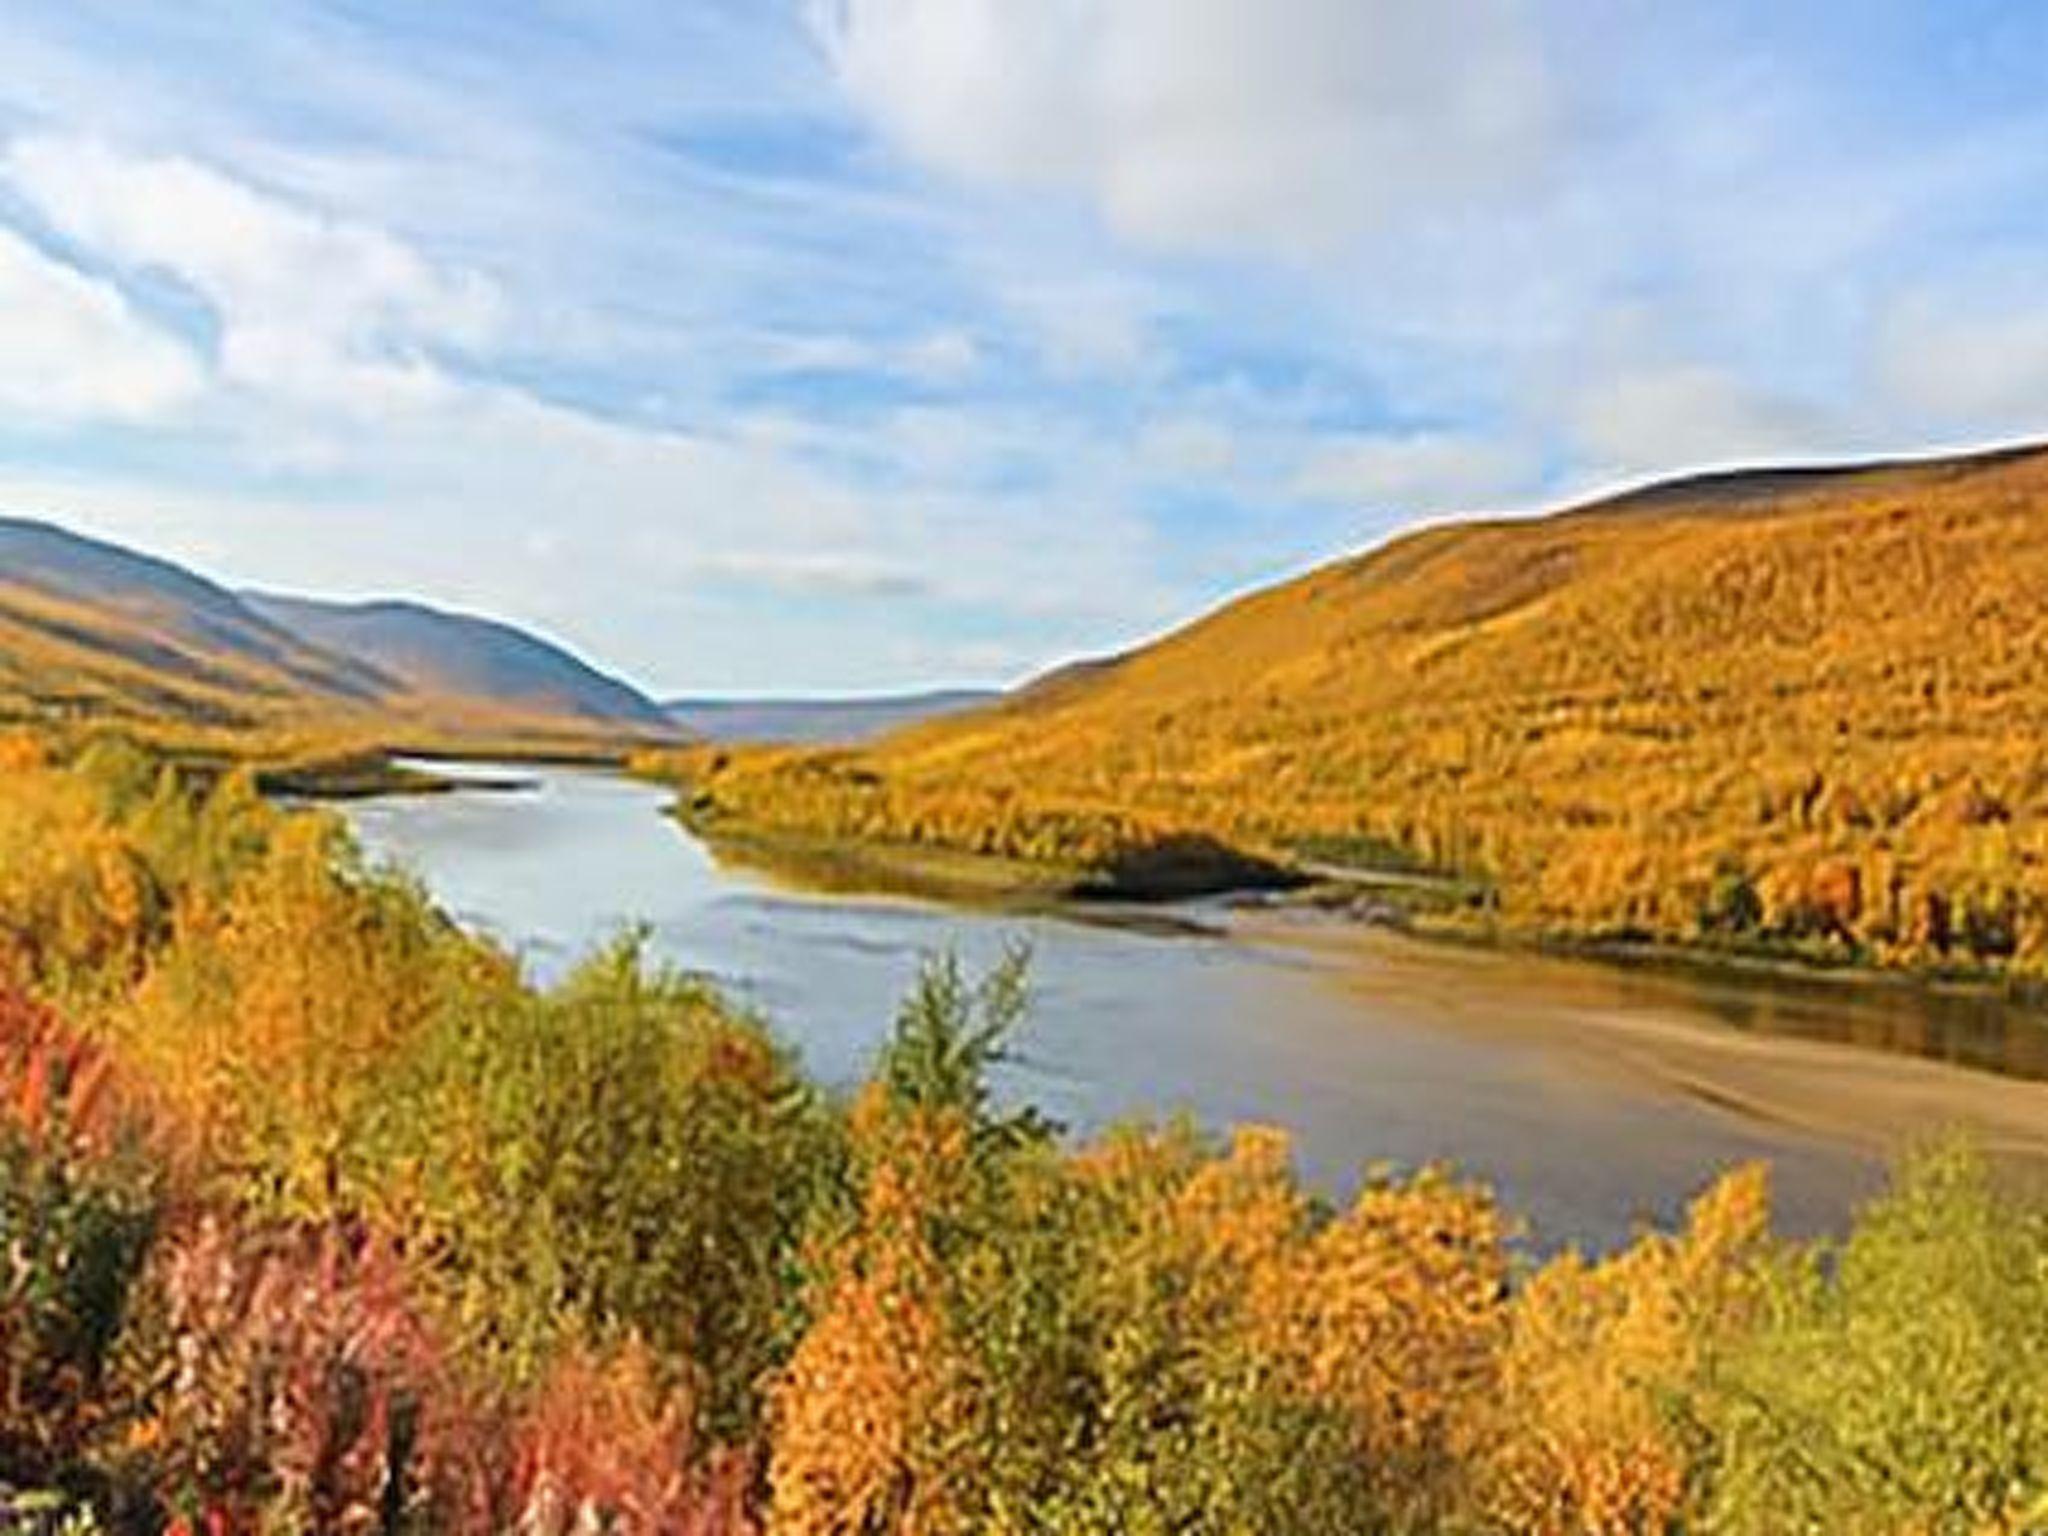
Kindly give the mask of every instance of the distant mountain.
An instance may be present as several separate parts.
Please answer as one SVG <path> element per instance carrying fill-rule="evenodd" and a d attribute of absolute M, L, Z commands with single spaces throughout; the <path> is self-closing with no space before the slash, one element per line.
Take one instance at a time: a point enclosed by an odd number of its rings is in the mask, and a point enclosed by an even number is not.
<path fill-rule="evenodd" d="M 258 613 L 229 591 L 176 565 L 37 521 L 0 518 L 0 713 L 38 717 L 91 715 L 168 716 L 227 726 L 254 724 L 309 701 L 332 707 L 359 708 L 377 705 L 400 688 L 395 679 L 354 658 L 323 649 Z"/>
<path fill-rule="evenodd" d="M 518 712 L 666 732 L 672 724 L 659 705 L 631 686 L 595 668 L 550 641 L 500 622 L 397 600 L 346 604 L 261 593 L 244 593 L 243 602 L 274 624 L 325 650 L 352 657 L 421 696 L 485 701 Z"/>
<path fill-rule="evenodd" d="M 435 733 L 495 740 L 616 733 L 671 737 L 675 729 L 653 701 L 544 640 L 502 624 L 397 602 L 349 606 L 233 592 L 179 565 L 37 520 L 0 517 L 0 722 L 106 721 L 234 732 L 275 727 L 341 729 L 361 735 Z"/>
<path fill-rule="evenodd" d="M 985 706 L 1003 697 L 997 690 L 951 689 L 908 694 L 839 698 L 687 698 L 666 701 L 663 706 L 668 719 L 692 734 L 711 740 L 796 744 L 862 744 L 900 728 Z"/>

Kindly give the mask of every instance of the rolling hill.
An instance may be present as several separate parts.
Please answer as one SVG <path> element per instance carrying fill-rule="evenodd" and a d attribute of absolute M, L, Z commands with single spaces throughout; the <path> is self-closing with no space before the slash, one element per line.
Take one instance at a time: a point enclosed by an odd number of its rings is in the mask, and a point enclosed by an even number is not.
<path fill-rule="evenodd" d="M 1458 522 L 1425 529 L 1244 598 L 1157 643 L 1021 691 L 995 707 L 908 730 L 861 752 L 741 751 L 674 759 L 701 820 L 792 835 L 858 837 L 1096 866 L 1136 843 L 1188 834 L 1326 869 L 1455 873 L 1476 896 L 1465 921 L 1538 932 L 1785 946 L 1908 964 L 2048 968 L 2048 450 L 2027 449 L 1943 460 L 1692 477 L 1535 519 Z"/>
<path fill-rule="evenodd" d="M 900 728 L 991 704 L 1001 696 L 996 690 L 948 689 L 896 695 L 802 698 L 693 698 L 664 701 L 663 708 L 669 719 L 692 735 L 723 742 L 803 743 L 816 745 L 865 743 Z"/>
<path fill-rule="evenodd" d="M 39 521 L 0 518 L 0 721 L 45 726 L 114 723 L 184 739 L 227 740 L 256 733 L 364 744 L 380 740 L 553 738 L 614 733 L 646 739 L 674 734 L 652 702 L 538 638 L 498 625 L 393 604 L 358 610 L 241 596 L 181 566 Z"/>
<path fill-rule="evenodd" d="M 481 700 L 519 713 L 662 733 L 672 729 L 660 706 L 631 686 L 600 671 L 555 644 L 504 623 L 399 600 L 346 604 L 259 593 L 244 593 L 246 605 L 271 622 L 332 653 L 350 657 L 397 681 L 402 688 L 420 697 Z"/>
<path fill-rule="evenodd" d="M 0 708 L 15 717 L 165 719 L 228 727 L 268 724 L 311 705 L 344 713 L 374 709 L 397 690 L 394 679 L 359 661 L 321 649 L 250 609 L 229 591 L 170 563 L 33 520 L 0 519 Z"/>

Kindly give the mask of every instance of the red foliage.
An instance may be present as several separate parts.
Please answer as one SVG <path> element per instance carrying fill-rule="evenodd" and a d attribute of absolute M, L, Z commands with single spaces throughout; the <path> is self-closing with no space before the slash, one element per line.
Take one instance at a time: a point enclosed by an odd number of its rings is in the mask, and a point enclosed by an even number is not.
<path fill-rule="evenodd" d="M 409 1300 L 402 1257 L 392 1243 L 347 1227 L 249 1232 L 209 1219 L 172 1245 L 159 1271 L 173 1364 L 151 1423 L 136 1437 L 152 1455 L 159 1493 L 171 1507 L 204 1512 L 186 1530 L 228 1536 L 285 1528 L 343 1532 L 389 1529 L 400 1519 L 442 1531 L 560 1536 L 595 1529 L 652 1536 L 740 1536 L 754 1529 L 745 1514 L 752 1467 L 743 1455 L 697 1456 L 690 1398 L 660 1385 L 651 1356 L 635 1345 L 603 1358 L 572 1350 L 521 1413 L 466 1385 L 434 1331 Z"/>
<path fill-rule="evenodd" d="M 111 1065 L 105 1052 L 66 1027 L 54 1012 L 10 985 L 0 982 L 0 1124 L 17 1131 L 39 1150 L 71 1154 L 90 1159 L 108 1154 L 135 1121 L 116 1093 Z"/>
<path fill-rule="evenodd" d="M 557 1363 L 520 1431 L 516 1529 L 531 1536 L 563 1536 L 598 1529 L 651 1536 L 738 1536 L 756 1529 L 745 1510 L 752 1469 L 744 1456 L 727 1453 L 700 1460 L 695 1451 L 692 1405 L 686 1392 L 661 1388 L 649 1353 L 636 1343 L 604 1359 L 574 1350 Z"/>
<path fill-rule="evenodd" d="M 407 1296 L 401 1259 L 391 1243 L 345 1228 L 243 1232 L 210 1218 L 171 1244 L 159 1268 L 172 1367 L 158 1397 L 154 1419 L 136 1437 L 154 1453 L 160 1487 L 173 1506 L 201 1508 L 210 1530 L 253 1531 L 285 1524 L 330 1532 L 381 1529 L 400 1515 L 433 1514 L 437 1526 L 458 1527 L 475 1490 L 490 1484 L 489 1424 L 449 1382 L 443 1351 Z"/>

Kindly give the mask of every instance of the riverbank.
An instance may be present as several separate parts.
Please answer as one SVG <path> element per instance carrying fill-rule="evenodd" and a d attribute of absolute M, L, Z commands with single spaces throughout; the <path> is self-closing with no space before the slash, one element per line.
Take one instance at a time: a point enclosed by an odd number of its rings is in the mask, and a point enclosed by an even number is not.
<path fill-rule="evenodd" d="M 1245 943 L 1298 951 L 1333 969 L 1337 985 L 1376 1011 L 1540 1050 L 1560 1072 L 1684 1098 L 1730 1118 L 1883 1157 L 1944 1128 L 1967 1130 L 2019 1181 L 2048 1190 L 2048 1021 L 1995 985 L 1717 948 L 1558 942 L 1426 918 L 1441 894 L 1431 882 L 1406 875 L 1347 896 L 1331 884 L 1226 903 L 1222 932 Z M 1086 917 L 1092 904 L 1076 898 L 1073 871 L 913 845 L 846 843 L 697 826 L 678 816 L 716 855 L 800 889 L 841 894 L 880 893 L 995 910 Z M 1518 998 L 1512 1011 L 1488 1006 L 1511 984 Z"/>
<path fill-rule="evenodd" d="M 1677 1095 L 1737 1117 L 1883 1156 L 1945 1130 L 1965 1130 L 2019 1180 L 2048 1190 L 2048 1081 L 1994 1073 L 1977 1060 L 1993 1053 L 1988 1043 L 1932 1039 L 1925 1014 L 1915 1010 L 1921 1040 L 1873 1039 L 1907 1019 L 1906 996 L 1844 985 L 1777 992 L 1731 973 L 1721 997 L 1702 993 L 1699 975 L 1682 984 L 1673 977 L 1499 948 L 1465 946 L 1458 966 L 1446 967 L 1447 946 L 1412 936 L 1269 911 L 1243 911 L 1233 927 L 1237 937 L 1310 955 L 1352 996 L 1465 1034 L 1538 1049 L 1562 1071 Z M 1488 1005 L 1509 984 L 1519 1000 L 1511 1012 Z M 1705 1022 L 1703 1007 L 1724 1023 Z"/>
<path fill-rule="evenodd" d="M 385 745 L 268 761 L 256 759 L 252 765 L 259 788 L 266 794 L 302 800 L 344 801 L 393 796 L 446 794 L 454 791 L 515 792 L 533 788 L 537 780 L 526 770 L 556 767 L 624 771 L 626 755 L 609 746 L 566 747 L 561 745 L 497 741 L 477 746 L 438 742 L 425 745 Z"/>
<path fill-rule="evenodd" d="M 1049 912 L 1069 900 L 1082 872 L 920 845 L 873 842 L 850 843 L 746 828 L 693 818 L 679 804 L 667 811 L 668 818 L 703 843 L 722 862 L 793 890 L 836 895 L 878 895 L 1019 912 Z"/>
<path fill-rule="evenodd" d="M 812 888 L 845 894 L 861 892 L 969 902 L 1034 910 L 1062 903 L 1163 903 L 1235 892 L 1283 892 L 1306 883 L 1286 867 L 1242 853 L 1212 839 L 1183 835 L 1134 844 L 1101 861 L 1061 861 L 963 849 L 927 841 L 841 836 L 770 826 L 725 814 L 680 795 L 669 812 L 678 825 L 737 862 Z M 648 781 L 673 790 L 673 784 L 643 775 Z"/>
<path fill-rule="evenodd" d="M 1110 854 L 1067 860 L 973 850 L 931 839 L 892 838 L 769 823 L 734 809 L 665 766 L 635 760 L 629 771 L 676 794 L 672 813 L 681 825 L 740 864 L 763 870 L 788 883 L 841 894 L 870 893 L 1039 911 L 1049 904 L 1096 902 L 1167 903 L 1210 896 L 1323 916 L 1360 928 L 1395 931 L 1461 947 L 1558 956 L 1600 964 L 1801 985 L 1819 980 L 1961 995 L 2041 1015 L 2044 1053 L 2048 1053 L 2048 990 L 2038 978 L 1981 963 L 1950 959 L 1883 964 L 1858 947 L 1764 934 L 1704 933 L 1690 939 L 1515 924 L 1501 914 L 1493 888 L 1470 876 L 1412 866 L 1382 868 L 1332 862 L 1319 847 L 1298 854 L 1256 854 L 1198 834 L 1176 834 Z"/>

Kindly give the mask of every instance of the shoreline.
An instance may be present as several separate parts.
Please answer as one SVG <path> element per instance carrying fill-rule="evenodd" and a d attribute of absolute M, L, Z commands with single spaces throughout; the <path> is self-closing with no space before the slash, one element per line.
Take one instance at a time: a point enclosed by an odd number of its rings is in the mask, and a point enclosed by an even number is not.
<path fill-rule="evenodd" d="M 1240 893 L 1212 912 L 1221 928 L 1191 925 L 1184 931 L 1303 954 L 1328 967 L 1333 983 L 1434 1027 L 1479 1034 L 1537 1052 L 1565 1072 L 1677 1096 L 1732 1117 L 1883 1159 L 1946 1128 L 1968 1132 L 2011 1177 L 2048 1193 L 2048 1022 L 1998 986 L 1871 968 L 1653 946 L 1564 944 L 1466 932 L 1435 925 L 1400 927 Z M 1092 921 L 1108 904 L 1075 894 L 1036 866 L 955 851 L 840 844 L 698 826 L 678 813 L 677 821 L 719 855 L 819 893 L 891 896 Z M 1974 1015 L 1988 1013 L 2004 1024 L 2039 1031 L 2039 1059 L 2029 1072 L 2000 1067 L 1996 1048 L 1968 1049 Z M 1945 1009 L 1959 1013 L 1949 1050 L 1928 1049 L 1929 1020 Z M 1514 1008 L 1487 1007 L 1488 979 L 1514 971 Z M 839 878 L 815 881 L 821 854 Z"/>
<path fill-rule="evenodd" d="M 1422 1021 L 1530 1049 L 1571 1073 L 1646 1087 L 1708 1105 L 1743 1121 L 1768 1125 L 1884 1158 L 1946 1129 L 1966 1132 L 2011 1175 L 2048 1190 L 2048 1083 L 1923 1054 L 1706 1018 L 1708 1004 L 1671 976 L 1640 975 L 1600 963 L 1467 945 L 1465 975 L 1446 973 L 1443 961 L 1454 950 L 1432 939 L 1363 928 L 1305 924 L 1253 913 L 1232 928 L 1239 940 L 1303 954 L 1326 966 L 1333 984 Z M 1513 1009 L 1490 1006 L 1511 971 L 1516 997 Z M 1792 1011 L 1825 1011 L 1826 998 L 1784 999 Z"/>
<path fill-rule="evenodd" d="M 1358 870 L 1338 881 L 1309 866 L 1271 866 L 1292 879 L 1152 888 L 1143 883 L 1120 884 L 1102 869 L 1056 865 L 923 843 L 844 839 L 753 826 L 738 818 L 693 814 L 685 791 L 672 780 L 632 774 L 675 795 L 668 812 L 686 831 L 743 862 L 802 886 L 815 870 L 818 888 L 1032 909 L 1085 909 L 1096 904 L 1170 907 L 1193 900 L 1214 900 L 1228 913 L 1291 914 L 1322 918 L 1349 931 L 1388 933 L 1460 950 L 1558 959 L 1634 973 L 1654 973 L 1715 984 L 1730 980 L 1793 988 L 1879 990 L 1914 1000 L 1958 1000 L 2035 1015 L 2043 1030 L 2040 1076 L 2048 1079 L 2048 983 L 1975 969 L 1890 967 L 1761 943 L 1743 946 L 1484 927 L 1446 917 L 1444 902 L 1466 888 L 1456 876 Z"/>

